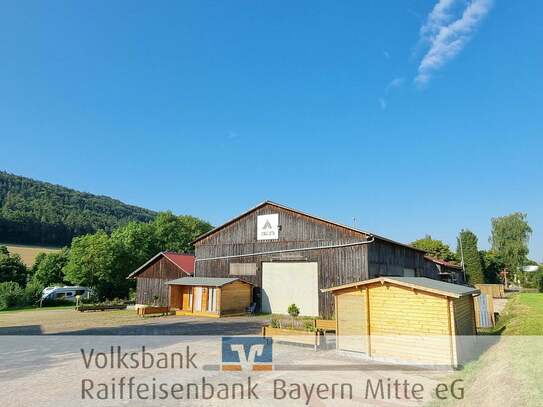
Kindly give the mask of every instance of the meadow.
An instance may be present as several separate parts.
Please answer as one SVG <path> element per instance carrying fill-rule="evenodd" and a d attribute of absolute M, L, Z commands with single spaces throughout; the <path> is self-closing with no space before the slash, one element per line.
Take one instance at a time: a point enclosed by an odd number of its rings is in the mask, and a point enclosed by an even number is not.
<path fill-rule="evenodd" d="M 36 257 L 39 253 L 47 253 L 58 252 L 62 249 L 58 248 L 39 246 L 27 245 L 23 245 L 4 243 L 0 243 L 0 246 L 6 246 L 8 250 L 11 254 L 19 254 L 24 264 L 28 267 L 32 267 L 35 261 Z"/>

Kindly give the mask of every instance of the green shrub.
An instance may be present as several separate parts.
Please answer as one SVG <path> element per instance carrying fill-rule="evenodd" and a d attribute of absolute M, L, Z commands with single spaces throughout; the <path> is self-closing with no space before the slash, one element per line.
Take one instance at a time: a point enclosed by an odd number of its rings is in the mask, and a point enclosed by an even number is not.
<path fill-rule="evenodd" d="M 539 279 L 538 290 L 543 293 L 543 274 L 542 274 Z"/>
<path fill-rule="evenodd" d="M 270 322 L 270 326 L 273 328 L 280 328 L 280 323 L 278 319 L 274 317 L 273 317 Z"/>
<path fill-rule="evenodd" d="M 0 310 L 4 310 L 16 306 L 24 305 L 25 301 L 25 293 L 18 283 L 11 281 L 6 282 L 0 283 Z"/>
<path fill-rule="evenodd" d="M 303 321 L 304 329 L 309 332 L 314 332 L 315 330 L 315 325 L 313 320 L 312 319 L 310 320 L 307 319 Z"/>
<path fill-rule="evenodd" d="M 296 317 L 300 314 L 300 310 L 299 309 L 295 304 L 291 304 L 288 308 L 288 314 L 293 317 Z"/>

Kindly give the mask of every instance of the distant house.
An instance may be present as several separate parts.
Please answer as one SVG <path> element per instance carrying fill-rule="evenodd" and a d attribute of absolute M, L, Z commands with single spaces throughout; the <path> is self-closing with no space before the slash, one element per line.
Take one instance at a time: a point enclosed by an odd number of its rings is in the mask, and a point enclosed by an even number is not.
<path fill-rule="evenodd" d="M 169 287 L 165 282 L 193 275 L 195 264 L 195 256 L 187 254 L 181 254 L 173 252 L 160 252 L 149 260 L 128 276 L 128 278 L 137 280 L 137 291 L 136 304 L 155 304 L 165 306 L 169 305 Z"/>
<path fill-rule="evenodd" d="M 425 272 L 424 274 L 429 277 L 438 276 L 440 280 L 447 282 L 459 284 L 464 284 L 466 283 L 464 274 L 462 266 L 457 265 L 446 261 L 435 258 L 429 256 L 425 256 Z"/>

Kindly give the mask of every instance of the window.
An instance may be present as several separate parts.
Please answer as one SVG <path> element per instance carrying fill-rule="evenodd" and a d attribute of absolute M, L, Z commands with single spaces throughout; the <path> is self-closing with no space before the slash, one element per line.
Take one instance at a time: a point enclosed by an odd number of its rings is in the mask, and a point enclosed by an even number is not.
<path fill-rule="evenodd" d="M 257 264 L 255 263 L 230 263 L 229 268 L 229 274 L 232 275 L 243 275 L 248 276 L 257 274 Z"/>

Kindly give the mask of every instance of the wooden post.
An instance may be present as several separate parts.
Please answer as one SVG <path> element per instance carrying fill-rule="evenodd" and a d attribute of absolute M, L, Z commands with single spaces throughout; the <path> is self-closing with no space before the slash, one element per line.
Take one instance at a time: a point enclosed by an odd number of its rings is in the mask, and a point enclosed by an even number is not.
<path fill-rule="evenodd" d="M 222 289 L 221 287 L 217 287 L 216 290 L 216 308 L 217 306 L 216 312 L 217 312 L 220 317 L 221 315 L 221 302 L 222 304 L 221 296 L 222 298 L 221 293 Z"/>
<path fill-rule="evenodd" d="M 452 318 L 453 316 L 453 307 L 451 307 L 452 299 L 446 298 L 447 303 L 448 319 L 448 325 L 449 339 L 450 351 L 451 363 L 453 367 L 456 367 L 456 352 L 455 339 L 454 332 L 455 326 Z"/>
<path fill-rule="evenodd" d="M 368 357 L 371 357 L 371 344 L 370 323 L 370 308 L 369 291 L 369 287 L 365 285 L 365 305 L 366 311 L 365 309 L 366 321 L 367 347 Z"/>
<path fill-rule="evenodd" d="M 335 312 L 336 333 L 336 350 L 339 350 L 339 339 L 338 320 L 339 317 L 338 312 L 337 295 L 338 294 L 334 293 Z"/>

